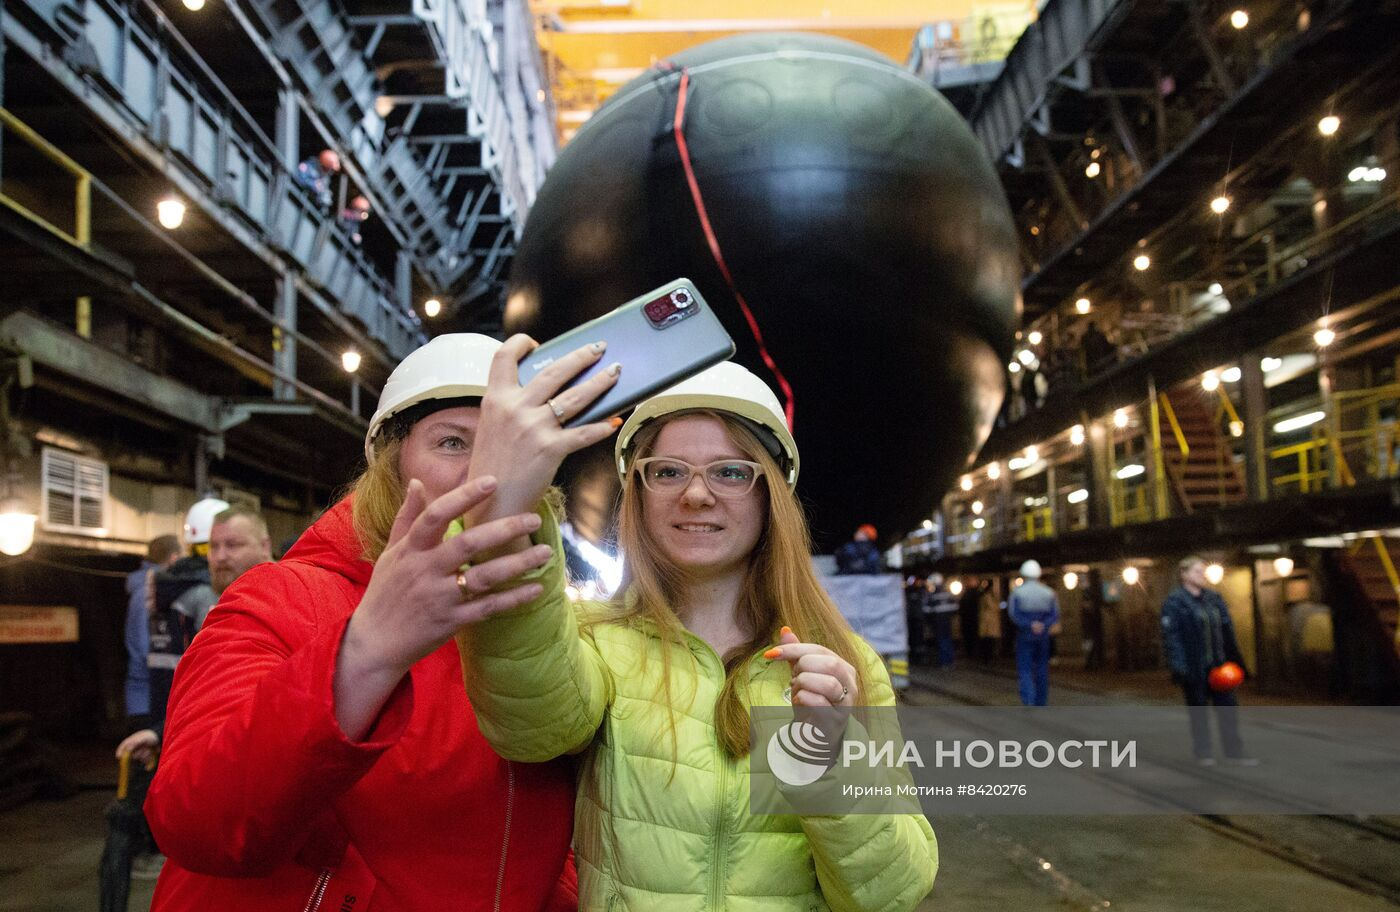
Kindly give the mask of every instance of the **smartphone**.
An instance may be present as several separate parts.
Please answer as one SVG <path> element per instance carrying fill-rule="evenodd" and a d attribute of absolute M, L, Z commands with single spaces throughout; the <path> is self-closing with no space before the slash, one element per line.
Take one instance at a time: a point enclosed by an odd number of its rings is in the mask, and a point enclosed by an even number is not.
<path fill-rule="evenodd" d="M 622 369 L 617 384 L 564 425 L 572 428 L 620 414 L 653 395 L 733 355 L 736 347 L 716 315 L 689 279 L 680 278 L 621 305 L 614 310 L 540 345 L 521 362 L 519 374 L 523 386 L 553 361 L 586 344 L 603 340 L 608 347 L 598 362 L 576 377 L 568 386 L 577 385 L 613 363 L 621 363 Z"/>

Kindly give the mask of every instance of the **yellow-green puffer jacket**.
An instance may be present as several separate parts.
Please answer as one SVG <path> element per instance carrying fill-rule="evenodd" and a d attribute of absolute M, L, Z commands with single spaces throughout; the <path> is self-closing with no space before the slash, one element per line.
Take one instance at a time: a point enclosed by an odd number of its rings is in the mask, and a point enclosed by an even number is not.
<path fill-rule="evenodd" d="M 938 863 L 936 838 L 922 815 L 783 816 L 749 813 L 749 759 L 731 760 L 720 747 L 713 724 L 713 709 L 725 676 L 720 658 L 706 642 L 688 633 L 672 652 L 672 692 L 677 702 L 675 764 L 662 682 L 661 642 L 645 621 L 593 624 L 582 629 L 566 596 L 557 527 L 543 509 L 544 525 L 535 540 L 555 546 L 552 562 L 533 574 L 546 590 L 535 602 L 470 626 L 458 635 L 467 688 L 481 732 L 504 758 L 532 762 L 583 752 L 573 840 L 584 912 L 740 910 L 791 911 L 912 909 L 931 889 Z M 790 680 L 789 664 L 756 656 L 750 665 L 750 693 L 756 705 L 783 705 Z M 872 690 L 861 701 L 868 705 L 894 705 L 894 696 L 880 658 L 861 640 Z"/>

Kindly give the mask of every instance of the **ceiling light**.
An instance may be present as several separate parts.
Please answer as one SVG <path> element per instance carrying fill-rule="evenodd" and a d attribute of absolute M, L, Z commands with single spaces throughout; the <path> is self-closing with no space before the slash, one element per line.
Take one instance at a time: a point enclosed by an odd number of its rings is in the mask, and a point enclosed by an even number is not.
<path fill-rule="evenodd" d="M 1298 415 L 1278 422 L 1273 426 L 1273 431 L 1278 434 L 1286 434 L 1312 425 L 1320 422 L 1326 418 L 1326 414 L 1322 411 L 1314 411 Z"/>
<path fill-rule="evenodd" d="M 1340 119 L 1335 115 L 1327 115 L 1320 119 L 1317 125 L 1318 132 L 1324 136 L 1331 136 L 1337 133 L 1340 126 Z"/>
<path fill-rule="evenodd" d="M 1230 16 L 1230 24 L 1237 30 L 1242 30 L 1249 24 L 1249 16 L 1246 10 L 1240 9 L 1235 9 Z"/>
<path fill-rule="evenodd" d="M 186 211 L 186 205 L 180 200 L 172 196 L 160 200 L 157 204 L 157 215 L 159 223 L 167 229 L 172 230 L 179 228 L 183 221 Z"/>
<path fill-rule="evenodd" d="M 182 0 L 183 4 L 187 10 L 194 12 L 200 11 L 205 5 L 205 0 Z"/>
<path fill-rule="evenodd" d="M 1231 420 L 1229 423 L 1229 431 L 1232 437 L 1238 438 L 1244 436 L 1244 423 L 1240 420 Z"/>
<path fill-rule="evenodd" d="M 1085 167 L 1085 176 L 1091 179 L 1096 178 L 1101 172 L 1101 164 L 1097 161 L 1092 161 Z"/>
<path fill-rule="evenodd" d="M 1088 501 L 1089 493 L 1084 487 L 1070 492 L 1067 496 L 1067 501 L 1072 504 L 1076 504 Z"/>
<path fill-rule="evenodd" d="M 1148 255 L 1144 254 L 1139 254 L 1134 258 L 1133 263 L 1134 268 L 1139 271 L 1144 271 L 1151 267 L 1151 261 Z"/>
<path fill-rule="evenodd" d="M 972 525 L 974 529 L 981 529 L 985 527 L 985 520 L 979 517 L 973 520 Z"/>
<path fill-rule="evenodd" d="M 971 505 L 971 509 L 974 515 L 980 515 L 984 509 L 984 503 L 980 500 L 975 500 Z"/>
<path fill-rule="evenodd" d="M 962 491 L 971 491 L 973 484 L 971 477 L 967 475 L 964 475 L 961 480 L 960 485 Z"/>
<path fill-rule="evenodd" d="M 360 365 L 361 361 L 361 355 L 353 349 L 349 349 L 342 353 L 341 360 L 343 369 L 348 373 L 355 373 Z"/>
<path fill-rule="evenodd" d="M 1211 201 L 1210 206 L 1211 210 L 1217 214 L 1223 214 L 1230 208 L 1231 200 L 1227 197 L 1222 195 L 1216 197 Z"/>
<path fill-rule="evenodd" d="M 1029 343 L 1032 345 L 1039 345 L 1043 340 L 1043 334 L 1037 330 L 1032 330 L 1027 337 Z"/>
<path fill-rule="evenodd" d="M 1316 344 L 1320 347 L 1326 347 L 1330 345 L 1335 341 L 1336 333 L 1331 329 L 1325 325 L 1316 331 L 1313 337 Z"/>
<path fill-rule="evenodd" d="M 1139 581 L 1140 577 L 1140 573 L 1137 567 L 1129 565 L 1125 567 L 1122 572 L 1122 580 L 1129 585 L 1136 585 Z"/>
<path fill-rule="evenodd" d="M 1084 315 L 1088 314 L 1091 309 L 1091 301 L 1086 297 L 1081 297 L 1076 301 L 1075 306 L 1076 309 L 1079 314 Z"/>
<path fill-rule="evenodd" d="M 1221 295 L 1223 292 L 1223 286 L 1217 282 L 1211 284 L 1208 288 L 1208 292 L 1213 295 Z"/>
<path fill-rule="evenodd" d="M 934 524 L 931 519 L 925 519 L 922 523 L 922 528 L 926 530 L 931 530 Z"/>
<path fill-rule="evenodd" d="M 1071 428 L 1070 440 L 1072 445 L 1076 446 L 1083 445 L 1085 438 L 1085 434 L 1083 425 L 1077 424 Z"/>
<path fill-rule="evenodd" d="M 1073 590 L 1077 588 L 1078 582 L 1078 576 L 1075 572 L 1071 571 L 1065 573 L 1063 576 L 1063 582 L 1065 590 Z"/>
<path fill-rule="evenodd" d="M 1241 379 L 1242 373 L 1240 368 L 1236 366 L 1232 366 L 1224 371 L 1221 375 L 1221 379 L 1227 383 L 1233 383 L 1237 382 Z"/>
<path fill-rule="evenodd" d="M 1127 427 L 1129 419 L 1126 409 L 1119 409 L 1114 412 L 1113 420 L 1114 426 L 1121 429 Z"/>
<path fill-rule="evenodd" d="M 987 471 L 989 479 L 994 481 L 1000 478 L 1001 470 L 998 462 L 994 462 L 988 465 Z"/>
<path fill-rule="evenodd" d="M 960 580 L 952 580 L 948 586 L 948 591 L 955 596 L 959 596 L 963 592 L 964 586 Z"/>
<path fill-rule="evenodd" d="M 1034 463 L 1039 459 L 1038 448 L 1032 445 L 1027 447 L 1024 452 L 1025 458 L 1029 463 Z"/>
<path fill-rule="evenodd" d="M 1387 173 L 1384 168 L 1376 167 L 1368 170 L 1364 179 L 1369 182 L 1379 182 L 1385 180 Z"/>
<path fill-rule="evenodd" d="M 1273 560 L 1273 566 L 1276 573 L 1279 577 L 1287 577 L 1291 575 L 1295 566 L 1294 561 L 1289 557 L 1285 556 L 1281 556 Z"/>
<path fill-rule="evenodd" d="M 1219 389 L 1220 382 L 1220 378 L 1217 372 L 1213 370 L 1209 370 L 1202 375 L 1202 388 L 1207 392 L 1213 392 Z"/>
<path fill-rule="evenodd" d="M 1260 362 L 1261 370 L 1265 372 L 1270 372 L 1276 370 L 1281 367 L 1283 363 L 1282 359 L 1274 357 L 1263 357 Z"/>
<path fill-rule="evenodd" d="M 1223 566 L 1217 563 L 1212 563 L 1206 567 L 1205 574 L 1207 581 L 1212 585 L 1218 585 L 1223 580 L 1225 572 Z"/>
<path fill-rule="evenodd" d="M 436 298 L 430 298 L 424 302 L 424 312 L 427 317 L 432 318 L 438 316 L 441 311 L 441 302 Z"/>
<path fill-rule="evenodd" d="M 18 498 L 11 498 L 4 501 L 0 508 L 0 553 L 9 556 L 17 556 L 26 552 L 32 546 L 37 518 Z"/>
<path fill-rule="evenodd" d="M 1021 368 L 1020 364 L 1016 361 L 1013 361 L 1008 364 L 1008 371 L 1014 374 L 1020 372 Z"/>
<path fill-rule="evenodd" d="M 1023 349 L 1016 354 L 1016 356 L 1021 363 L 1028 366 L 1036 359 L 1034 355 L 1029 349 Z"/>
<path fill-rule="evenodd" d="M 1123 466 L 1115 472 L 1116 477 L 1121 480 L 1125 480 L 1145 474 L 1145 468 L 1142 464 L 1134 463 Z"/>

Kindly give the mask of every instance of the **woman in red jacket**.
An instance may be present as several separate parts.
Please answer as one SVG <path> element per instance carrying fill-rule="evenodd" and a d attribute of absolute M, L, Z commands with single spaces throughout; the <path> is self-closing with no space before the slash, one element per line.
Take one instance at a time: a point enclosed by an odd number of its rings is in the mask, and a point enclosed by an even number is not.
<path fill-rule="evenodd" d="M 443 542 L 447 524 L 490 496 L 493 479 L 466 480 L 490 360 L 500 343 L 481 335 L 440 335 L 404 360 L 387 381 L 366 440 L 367 469 L 346 498 L 324 513 L 279 563 L 254 567 L 229 587 L 179 665 L 171 696 L 163 757 L 145 807 L 155 839 L 169 858 L 156 887 L 153 910 L 217 910 L 564 910 L 576 906 L 573 868 L 566 860 L 572 827 L 573 775 L 567 763 L 526 764 L 501 761 L 480 734 L 464 691 L 454 630 L 481 617 L 529 601 L 541 592 L 530 576 L 551 556 L 545 546 L 489 560 L 492 550 L 539 527 L 534 514 L 509 516 Z M 542 406 L 573 376 L 601 357 L 601 347 L 587 347 L 561 359 L 525 389 Z M 609 437 L 616 422 L 602 422 L 577 429 L 551 428 L 543 447 L 561 456 Z M 603 371 L 569 394 L 590 401 L 612 384 L 617 372 Z"/>

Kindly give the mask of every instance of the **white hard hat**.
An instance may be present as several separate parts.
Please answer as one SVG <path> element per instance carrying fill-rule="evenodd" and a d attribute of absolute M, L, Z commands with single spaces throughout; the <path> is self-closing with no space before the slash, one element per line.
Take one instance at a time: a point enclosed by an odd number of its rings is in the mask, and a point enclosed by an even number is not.
<path fill-rule="evenodd" d="M 775 439 L 782 452 L 773 454 L 785 473 L 785 480 L 790 488 L 795 485 L 799 469 L 799 457 L 795 441 L 787 426 L 783 410 L 775 394 L 762 380 L 740 365 L 732 362 L 721 362 L 639 404 L 620 431 L 615 444 L 615 457 L 620 478 L 625 482 L 631 456 L 631 443 L 638 431 L 651 420 L 678 412 L 703 409 L 725 412 L 746 420 Z"/>
<path fill-rule="evenodd" d="M 215 517 L 231 507 L 228 502 L 211 496 L 198 501 L 187 512 L 183 528 L 185 540 L 188 545 L 209 543 Z"/>
<path fill-rule="evenodd" d="M 1027 579 L 1039 579 L 1042 574 L 1042 570 L 1041 565 L 1036 561 L 1031 559 L 1024 562 L 1020 569 L 1020 575 Z"/>
<path fill-rule="evenodd" d="M 491 359 L 503 343 L 490 337 L 473 332 L 439 335 L 408 355 L 392 372 L 384 387 L 365 440 L 366 461 L 372 463 L 374 456 L 374 441 L 386 422 L 396 414 L 425 401 L 466 397 L 481 397 L 485 395 Z"/>

